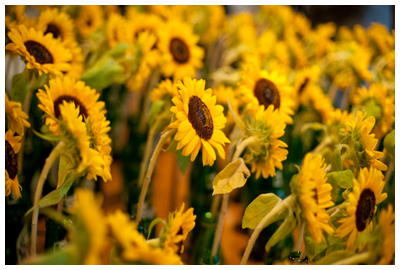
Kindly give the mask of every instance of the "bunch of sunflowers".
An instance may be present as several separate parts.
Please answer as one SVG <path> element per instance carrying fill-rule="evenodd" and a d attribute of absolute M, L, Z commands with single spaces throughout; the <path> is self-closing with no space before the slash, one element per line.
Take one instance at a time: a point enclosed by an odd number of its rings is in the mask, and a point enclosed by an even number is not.
<path fill-rule="evenodd" d="M 366 30 L 361 25 L 337 27 L 333 21 L 313 27 L 307 17 L 288 6 L 261 6 L 253 13 L 226 14 L 223 6 L 6 6 L 5 159 L 6 261 L 22 264 L 224 264 L 232 263 L 291 264 L 394 264 L 395 240 L 394 188 L 395 136 L 395 31 L 390 32 L 382 25 L 373 22 Z M 160 218 L 153 199 L 156 186 L 151 184 L 153 174 L 168 169 L 158 160 L 165 152 L 173 154 L 173 163 L 193 193 L 175 203 L 181 207 Z M 245 246 L 237 255 L 229 243 L 230 218 L 239 214 L 241 235 L 245 238 Z M 107 196 L 120 180 L 123 207 L 109 208 Z M 45 248 L 39 240 L 40 217 L 46 217 Z M 177 185 L 172 185 L 170 197 L 178 196 Z M 233 213 L 232 205 L 239 202 L 242 210 Z M 253 251 L 265 255 L 250 257 Z M 229 261 L 233 253 L 237 260 Z"/>

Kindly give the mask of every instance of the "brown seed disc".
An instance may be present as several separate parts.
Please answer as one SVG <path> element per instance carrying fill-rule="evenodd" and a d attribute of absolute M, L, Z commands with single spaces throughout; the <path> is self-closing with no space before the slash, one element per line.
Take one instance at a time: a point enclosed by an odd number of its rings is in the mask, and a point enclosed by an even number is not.
<path fill-rule="evenodd" d="M 53 63 L 53 58 L 49 51 L 42 45 L 34 41 L 28 40 L 30 41 L 26 41 L 24 44 L 27 50 L 35 59 L 37 63 L 44 64 Z"/>
<path fill-rule="evenodd" d="M 88 117 L 88 112 L 85 106 L 76 98 L 72 96 L 66 95 L 60 95 L 53 103 L 54 113 L 56 118 L 59 118 L 60 114 L 60 111 L 59 106 L 64 103 L 62 102 L 65 101 L 70 102 L 74 102 L 76 107 L 80 106 L 79 107 L 79 115 L 81 115 L 87 117 Z"/>
<path fill-rule="evenodd" d="M 309 78 L 306 78 L 304 82 L 303 82 L 299 88 L 299 89 L 298 93 L 301 94 L 307 85 L 309 81 Z"/>
<path fill-rule="evenodd" d="M 170 43 L 170 51 L 172 54 L 175 61 L 182 64 L 187 62 L 189 60 L 190 54 L 188 46 L 180 39 L 176 38 L 173 38 Z"/>
<path fill-rule="evenodd" d="M 374 192 L 371 189 L 367 188 L 368 189 L 364 189 L 360 195 L 358 202 L 356 213 L 356 226 L 358 231 L 360 232 L 364 231 L 366 227 L 371 221 L 374 213 L 376 200 Z"/>
<path fill-rule="evenodd" d="M 254 94 L 257 99 L 258 99 L 259 103 L 264 105 L 266 109 L 269 105 L 274 105 L 275 110 L 280 108 L 280 95 L 278 90 L 274 83 L 264 78 L 262 78 L 257 81 L 255 86 L 254 89 Z"/>
<path fill-rule="evenodd" d="M 47 28 L 44 34 L 46 35 L 48 33 L 52 33 L 54 38 L 56 38 L 60 36 L 61 32 L 57 26 L 51 23 L 49 24 L 48 24 Z"/>
<path fill-rule="evenodd" d="M 189 121 L 192 125 L 195 130 L 197 135 L 203 139 L 208 140 L 212 137 L 213 133 L 213 120 L 210 112 L 206 105 L 202 102 L 200 98 L 196 96 L 192 96 L 189 100 L 189 110 L 188 117 Z"/>
<path fill-rule="evenodd" d="M 8 141 L 6 139 L 5 142 L 5 171 L 6 169 L 8 173 L 10 178 L 13 179 L 14 179 L 18 172 L 18 165 L 16 155 L 12 147 Z"/>

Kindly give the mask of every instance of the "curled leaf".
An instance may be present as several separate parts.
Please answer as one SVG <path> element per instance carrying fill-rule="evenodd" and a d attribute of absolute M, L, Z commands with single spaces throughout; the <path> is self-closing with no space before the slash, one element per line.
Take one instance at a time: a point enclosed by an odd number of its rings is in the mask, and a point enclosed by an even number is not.
<path fill-rule="evenodd" d="M 247 179 L 251 174 L 244 162 L 243 158 L 239 158 L 239 159 L 235 161 L 230 163 L 220 172 L 216 176 L 213 181 L 213 195 L 218 194 L 225 194 L 231 192 L 233 189 L 243 187 L 247 181 Z"/>

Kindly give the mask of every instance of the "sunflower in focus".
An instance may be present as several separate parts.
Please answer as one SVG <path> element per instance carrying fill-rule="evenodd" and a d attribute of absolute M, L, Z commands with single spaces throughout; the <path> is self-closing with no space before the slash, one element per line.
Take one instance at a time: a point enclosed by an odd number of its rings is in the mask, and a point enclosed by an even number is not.
<path fill-rule="evenodd" d="M 37 31 L 33 28 L 27 29 L 25 25 L 19 25 L 18 29 L 14 27 L 8 34 L 8 36 L 12 42 L 6 45 L 6 50 L 8 50 L 16 52 L 23 56 L 27 62 L 27 69 L 37 69 L 40 76 L 43 72 L 58 75 L 62 75 L 62 72 L 68 72 L 72 66 L 67 62 L 71 60 L 72 56 L 69 50 L 64 47 L 59 41 L 53 38 L 51 34 L 43 35 L 43 32 Z"/>
<path fill-rule="evenodd" d="M 64 101 L 74 103 L 76 107 L 79 107 L 79 115 L 83 117 L 83 120 L 89 117 L 92 109 L 94 107 L 101 111 L 106 104 L 102 101 L 98 101 L 100 94 L 96 93 L 96 90 L 92 89 L 82 81 L 76 81 L 68 77 L 64 77 L 63 79 L 57 78 L 49 81 L 49 86 L 44 85 L 45 91 L 41 89 L 38 90 L 37 96 L 41 103 L 37 106 L 47 114 L 46 125 L 49 125 L 49 129 L 57 136 L 59 133 L 59 125 L 53 118 L 60 118 L 60 109 L 59 107 Z"/>
<path fill-rule="evenodd" d="M 265 110 L 263 106 L 259 106 L 255 114 L 252 118 L 253 122 L 247 125 L 245 137 L 249 137 L 252 136 L 256 138 L 257 143 L 249 145 L 246 150 L 244 157 L 246 163 L 251 164 L 251 171 L 252 173 L 256 172 L 256 180 L 262 175 L 264 179 L 276 175 L 275 167 L 282 170 L 282 161 L 286 160 L 288 152 L 284 147 L 288 147 L 286 143 L 277 139 L 284 135 L 286 125 L 282 120 L 277 110 L 274 110 L 274 106 L 270 106 Z"/>
<path fill-rule="evenodd" d="M 395 213 L 392 204 L 389 204 L 387 209 L 383 209 L 380 213 L 379 218 L 379 225 L 382 237 L 379 239 L 384 239 L 381 243 L 381 258 L 377 264 L 380 265 L 385 265 L 390 264 L 393 258 L 395 251 Z"/>
<path fill-rule="evenodd" d="M 178 255 L 182 254 L 184 250 L 183 242 L 187 237 L 189 232 L 195 227 L 195 223 L 196 215 L 193 215 L 193 208 L 189 208 L 188 210 L 184 212 L 184 208 L 185 204 L 183 203 L 179 211 L 174 212 L 169 215 L 168 227 L 166 230 L 165 234 L 160 237 L 161 242 L 165 241 L 164 242 L 164 249 L 169 250 Z"/>
<path fill-rule="evenodd" d="M 125 26 L 126 22 L 124 18 L 120 14 L 116 13 L 111 13 L 109 16 L 107 23 L 106 33 L 108 44 L 110 48 L 113 48 L 119 44 L 119 43 L 124 41 Z"/>
<path fill-rule="evenodd" d="M 100 5 L 82 5 L 81 8 L 79 16 L 75 21 L 76 26 L 79 30 L 80 34 L 85 38 L 89 36 L 93 33 L 100 27 L 102 26 L 104 20 L 103 15 L 103 11 Z"/>
<path fill-rule="evenodd" d="M 21 141 L 21 136 L 13 136 L 13 130 L 8 130 L 5 134 L 5 197 L 9 196 L 12 190 L 15 198 L 17 199 L 21 198 L 21 192 L 22 188 L 19 184 L 18 177 L 18 169 L 17 154 L 21 147 L 20 139 Z"/>
<path fill-rule="evenodd" d="M 384 178 L 382 172 L 374 168 L 369 169 L 364 167 L 360 172 L 358 180 L 353 179 L 353 183 L 354 183 L 352 192 L 348 195 L 349 205 L 346 210 L 348 216 L 339 220 L 340 226 L 336 231 L 336 233 L 339 237 L 343 238 L 349 235 L 346 246 L 347 251 L 353 247 L 353 245 L 357 236 L 367 230 L 371 231 L 373 227 L 372 219 L 377 209 L 377 205 L 387 198 L 387 194 L 382 192 L 385 185 Z"/>
<path fill-rule="evenodd" d="M 58 39 L 62 41 L 68 41 L 70 42 L 75 40 L 74 25 L 73 21 L 67 13 L 63 12 L 59 12 L 57 8 L 49 9 L 42 11 L 38 20 L 37 29 L 41 31 L 46 35 L 48 33 L 52 33 L 54 39 Z"/>
<path fill-rule="evenodd" d="M 196 70 L 203 67 L 204 49 L 198 46 L 197 43 L 199 41 L 199 37 L 193 33 L 191 26 L 183 22 L 176 20 L 170 20 L 165 26 L 162 32 L 160 32 L 160 38 L 158 46 L 162 54 L 161 70 L 164 76 L 169 77 L 173 76 L 174 80 L 182 80 L 185 76 L 196 77 Z"/>
<path fill-rule="evenodd" d="M 378 139 L 375 138 L 375 134 L 370 134 L 375 124 L 375 118 L 371 116 L 364 120 L 366 113 L 362 113 L 361 111 L 357 111 L 355 120 L 349 120 L 346 124 L 346 128 L 341 130 L 344 134 L 347 139 L 349 144 L 352 144 L 354 149 L 356 152 L 356 157 L 358 162 L 361 167 L 373 167 L 383 171 L 387 171 L 387 166 L 379 160 L 383 155 L 383 153 L 379 151 L 375 151 L 376 144 L 378 143 Z"/>
<path fill-rule="evenodd" d="M 241 81 L 239 82 L 240 90 L 243 96 L 242 100 L 244 104 L 247 104 L 247 108 L 249 111 L 250 115 L 254 115 L 260 105 L 266 109 L 272 104 L 276 110 L 277 109 L 283 121 L 289 124 L 293 123 L 292 115 L 294 114 L 293 108 L 294 102 L 292 97 L 293 88 L 290 86 L 286 77 L 279 74 L 275 71 L 269 72 L 265 70 L 261 70 L 255 65 L 248 63 L 241 72 Z"/>
<path fill-rule="evenodd" d="M 229 140 L 221 130 L 225 127 L 226 119 L 223 113 L 223 107 L 220 105 L 216 105 L 216 97 L 212 95 L 212 89 L 205 90 L 205 81 L 193 79 L 189 77 L 184 77 L 183 82 L 178 82 L 177 86 L 179 90 L 180 97 L 171 99 L 175 106 L 171 107 L 170 111 L 174 113 L 177 120 L 168 126 L 177 130 L 174 140 L 178 141 L 177 150 L 183 148 L 182 155 L 185 156 L 191 155 L 191 160 L 193 162 L 202 147 L 202 157 L 203 165 L 212 165 L 216 159 L 216 155 L 213 147 L 217 149 L 218 153 L 222 159 L 225 159 L 224 145 L 231 142 Z"/>
<path fill-rule="evenodd" d="M 368 91 L 364 85 L 362 88 L 358 88 L 353 100 L 354 105 L 358 106 L 362 108 L 367 112 L 367 116 L 373 116 L 378 121 L 371 132 L 375 133 L 378 139 L 382 138 L 384 135 L 393 129 L 393 125 L 395 121 L 395 103 L 394 96 L 389 96 L 387 89 L 383 84 L 375 83 L 371 83 Z"/>
<path fill-rule="evenodd" d="M 21 109 L 21 103 L 12 101 L 9 99 L 7 94 L 5 92 L 5 113 L 6 119 L 8 123 L 8 129 L 12 130 L 20 135 L 24 135 L 24 127 L 28 127 L 29 128 L 31 126 L 29 122 L 25 119 L 28 119 L 28 115 Z"/>
<path fill-rule="evenodd" d="M 165 98 L 169 100 L 173 98 L 179 98 L 179 94 L 177 86 L 169 79 L 165 79 L 158 84 L 156 88 L 154 88 L 150 94 L 151 94 L 151 101 L 154 102 L 161 100 Z"/>
<path fill-rule="evenodd" d="M 116 244 L 117 250 L 120 255 L 120 260 L 123 262 L 157 265 L 181 265 L 182 262 L 179 256 L 173 252 L 167 251 L 158 247 L 153 247 L 148 243 L 145 240 L 144 236 L 137 231 L 137 224 L 133 221 L 131 221 L 129 215 L 123 213 L 121 210 L 117 209 L 115 212 L 107 217 L 107 222 L 109 226 L 111 234 L 116 240 Z"/>
<path fill-rule="evenodd" d="M 322 230 L 329 234 L 333 234 L 334 230 L 329 225 L 330 216 L 325 209 L 334 205 L 332 201 L 331 194 L 332 187 L 327 181 L 326 173 L 324 173 L 326 166 L 321 155 L 314 156 L 310 153 L 305 156 L 297 181 L 297 185 L 292 188 L 292 193 L 296 194 L 296 197 L 302 210 L 302 214 L 311 236 L 317 244 L 325 240 Z"/>

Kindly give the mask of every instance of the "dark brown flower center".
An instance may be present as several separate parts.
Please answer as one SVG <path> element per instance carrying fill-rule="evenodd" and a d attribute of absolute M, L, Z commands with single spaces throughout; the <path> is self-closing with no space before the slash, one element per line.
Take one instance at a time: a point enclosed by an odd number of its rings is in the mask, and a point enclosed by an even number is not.
<path fill-rule="evenodd" d="M 206 140 L 212 139 L 213 131 L 213 122 L 211 114 L 209 110 L 206 105 L 202 102 L 200 98 L 196 96 L 192 96 L 189 100 L 189 110 L 188 117 L 189 121 L 192 125 L 196 132 L 198 136 Z"/>
<path fill-rule="evenodd" d="M 88 112 L 86 108 L 83 103 L 82 103 L 75 97 L 67 95 L 61 95 L 53 102 L 54 106 L 54 113 L 56 118 L 59 118 L 60 114 L 60 111 L 59 106 L 64 103 L 62 102 L 65 101 L 70 102 L 74 102 L 76 107 L 80 106 L 79 107 L 79 115 L 84 116 L 82 120 L 84 120 L 85 117 L 88 117 Z"/>
<path fill-rule="evenodd" d="M 56 38 L 60 36 L 61 32 L 57 26 L 51 23 L 49 24 L 48 24 L 47 28 L 44 34 L 46 35 L 48 33 L 52 33 L 54 38 Z"/>
<path fill-rule="evenodd" d="M 371 221 L 375 210 L 375 206 L 376 200 L 374 192 L 370 189 L 368 188 L 362 191 L 359 198 L 356 213 L 356 226 L 358 231 L 360 232 L 364 231 L 366 227 Z"/>
<path fill-rule="evenodd" d="M 280 108 L 280 97 L 279 92 L 275 85 L 275 84 L 268 80 L 263 78 L 262 78 L 257 81 L 255 86 L 254 89 L 254 94 L 257 99 L 258 99 L 259 103 L 265 106 L 266 109 L 269 105 L 274 105 L 275 110 Z"/>
<path fill-rule="evenodd" d="M 316 188 L 313 189 L 314 193 L 314 196 L 313 197 L 316 203 L 318 204 L 318 192 Z"/>
<path fill-rule="evenodd" d="M 307 85 L 309 81 L 309 78 L 306 78 L 299 88 L 298 93 L 301 94 Z"/>
<path fill-rule="evenodd" d="M 183 245 L 183 241 L 182 241 L 178 243 L 178 250 L 177 255 L 180 255 L 183 251 L 182 249 Z M 183 235 L 183 230 L 181 226 L 177 234 L 178 235 Z"/>
<path fill-rule="evenodd" d="M 86 20 L 87 27 L 88 25 L 90 27 L 92 24 L 92 19 L 90 18 Z"/>
<path fill-rule="evenodd" d="M 36 62 L 43 64 L 53 63 L 53 58 L 50 52 L 42 45 L 34 41 L 29 40 L 24 43 L 24 44 L 28 52 L 33 56 L 34 56 Z"/>
<path fill-rule="evenodd" d="M 189 60 L 190 54 L 188 46 L 180 39 L 176 38 L 173 38 L 170 43 L 170 51 L 172 54 L 175 61 L 182 64 L 187 62 Z"/>
<path fill-rule="evenodd" d="M 10 178 L 13 179 L 14 179 L 18 172 L 18 165 L 16 155 L 12 147 L 8 141 L 6 139 L 5 142 L 5 171 L 6 169 L 8 173 Z"/>

